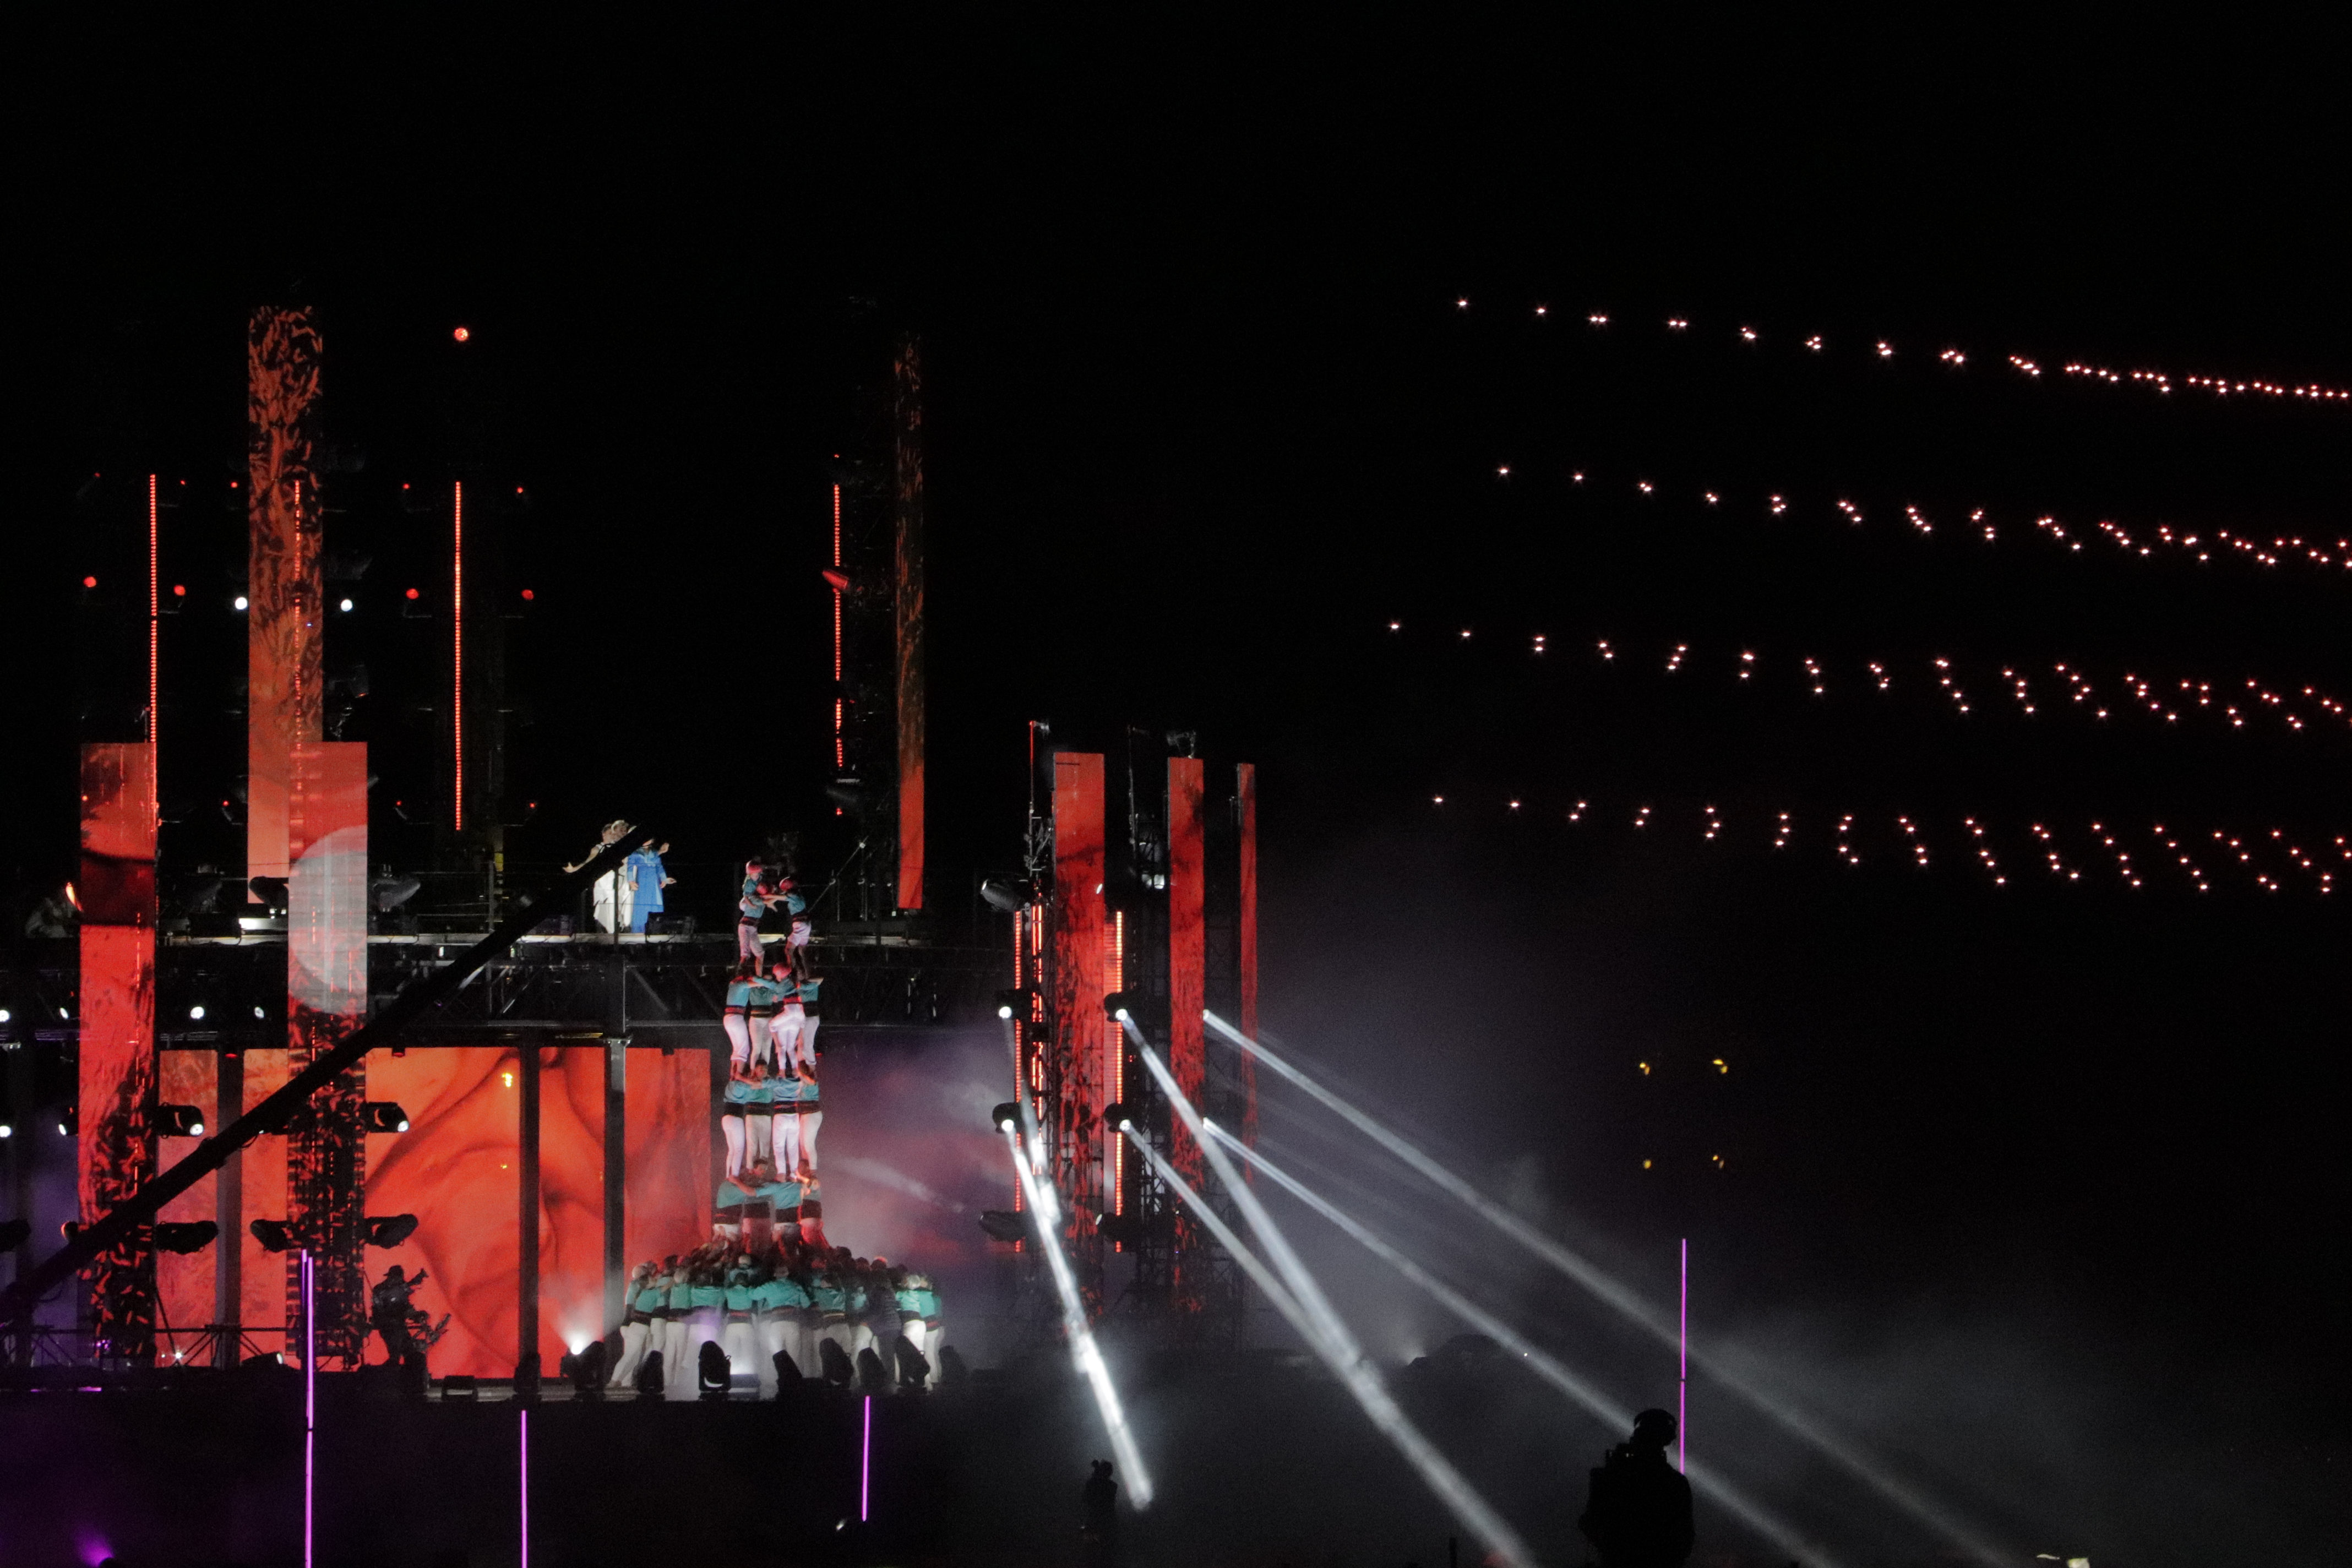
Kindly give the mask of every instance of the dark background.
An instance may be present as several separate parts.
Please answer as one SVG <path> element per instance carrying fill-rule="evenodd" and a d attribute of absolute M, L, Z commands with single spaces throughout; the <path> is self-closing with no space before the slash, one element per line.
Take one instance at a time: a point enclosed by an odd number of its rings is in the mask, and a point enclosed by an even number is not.
<path fill-rule="evenodd" d="M 513 568 L 535 588 L 521 785 L 542 807 L 518 854 L 556 860 L 624 811 L 714 865 L 778 824 L 823 834 L 825 467 L 877 322 L 922 331 L 929 368 L 934 901 L 1017 856 L 1024 721 L 1181 725 L 1263 766 L 1269 1026 L 1662 1300 L 1677 1237 L 1694 1238 L 1698 1315 L 2019 1551 L 2178 1562 L 2305 1552 L 2344 1531 L 2341 913 L 2303 884 L 2121 887 L 2082 833 L 2088 820 L 2347 835 L 2344 737 L 2019 716 L 1991 677 L 2011 662 L 2352 692 L 2326 574 L 2062 552 L 2030 536 L 2033 516 L 2347 535 L 2346 412 L 2018 379 L 2002 355 L 2352 384 L 2338 240 L 2346 141 L 2321 71 L 2345 41 L 2237 17 L 2192 29 L 1991 20 L 1778 33 L 1695 17 L 1651 31 L 1236 21 L 1161 37 L 1029 22 L 849 35 L 405 36 L 290 51 L 265 37 L 53 41 L 56 80 L 14 138 L 20 282 L 11 305 L 6 801 L 26 887 L 70 864 L 76 584 L 122 548 L 71 499 L 92 472 L 185 477 L 186 638 L 229 637 L 218 573 L 242 552 L 221 487 L 241 464 L 241 317 L 257 301 L 311 300 L 324 316 L 328 436 L 363 453 L 352 521 L 400 559 L 399 476 L 443 451 L 453 364 L 491 389 L 492 457 L 529 490 Z M 1418 1198 L 1394 1222 L 1611 1368 L 1629 1400 L 1669 1402 L 1667 1373 L 1578 1327 L 1573 1304 Z M 1885 1504 L 1843 1494 L 1727 1413 L 1753 1465 L 1862 1560 L 1950 1550 Z M 1422 1349 L 1436 1323 L 1366 1276 L 1358 1295 L 1387 1353 Z M 1972 672 L 1966 721 L 1919 695 L 1918 668 L 1941 654 Z M 1994 823 L 2009 885 L 1989 886 L 1961 837 L 1963 816 Z M 2025 833 L 2061 825 L 2082 883 L 2050 877 Z M 1897 812 L 1927 826 L 1932 866 L 1920 875 L 1888 826 Z M 1881 707 L 1858 679 L 1868 658 L 1914 672 Z M 1861 869 L 1829 853 L 1830 823 L 1862 821 Z M 1307 1152 L 1319 1135 L 1270 1104 L 1267 1129 Z M 1746 647 L 1776 672 L 1740 692 L 1725 673 Z M 1988 549 L 1957 537 L 1976 505 L 2004 525 Z M 1832 671 L 1825 700 L 1791 673 L 1805 654 Z M 1340 1178 L 1403 1189 L 1332 1149 Z M 1905 501 L 1946 525 L 1910 537 Z"/>

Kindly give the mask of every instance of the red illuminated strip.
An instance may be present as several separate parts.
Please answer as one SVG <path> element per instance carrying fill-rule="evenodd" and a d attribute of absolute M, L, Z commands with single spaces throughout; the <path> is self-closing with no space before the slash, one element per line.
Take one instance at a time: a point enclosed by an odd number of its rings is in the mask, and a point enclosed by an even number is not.
<path fill-rule="evenodd" d="M 463 646 L 462 639 L 463 541 L 462 481 L 454 485 L 453 515 L 453 744 L 454 762 L 453 827 L 463 830 Z"/>
<path fill-rule="evenodd" d="M 842 682 L 842 593 L 835 587 L 833 591 L 833 684 L 838 688 Z M 833 767 L 842 769 L 849 765 L 849 755 L 842 740 L 842 699 L 835 695 L 833 700 Z M 842 487 L 835 483 L 833 489 L 833 569 L 838 573 L 842 564 Z"/>

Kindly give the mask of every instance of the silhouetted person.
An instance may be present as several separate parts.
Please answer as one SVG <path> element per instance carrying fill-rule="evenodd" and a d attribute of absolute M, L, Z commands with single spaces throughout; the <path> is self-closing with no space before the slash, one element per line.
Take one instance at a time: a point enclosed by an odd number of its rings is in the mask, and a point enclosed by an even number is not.
<path fill-rule="evenodd" d="M 1673 1415 L 1653 1408 L 1637 1415 L 1630 1440 L 1608 1451 L 1602 1465 L 1591 1470 L 1588 1506 L 1579 1521 L 1580 1529 L 1597 1549 L 1601 1568 L 1681 1568 L 1690 1555 L 1694 1542 L 1692 1499 L 1687 1479 L 1668 1463 L 1665 1453 L 1678 1432 Z"/>
<path fill-rule="evenodd" d="M 1081 1535 L 1082 1561 L 1091 1568 L 1108 1568 L 1115 1561 L 1118 1526 L 1117 1487 L 1110 1460 L 1092 1460 L 1090 1477 L 1082 1489 L 1082 1514 Z"/>

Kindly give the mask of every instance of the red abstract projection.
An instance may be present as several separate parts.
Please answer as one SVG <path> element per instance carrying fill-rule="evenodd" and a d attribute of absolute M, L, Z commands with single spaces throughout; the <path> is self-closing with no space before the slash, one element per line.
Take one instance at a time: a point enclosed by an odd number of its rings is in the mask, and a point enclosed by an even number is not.
<path fill-rule="evenodd" d="M 154 1034 L 155 859 L 157 818 L 152 791 L 152 747 L 144 744 L 97 744 L 82 748 L 81 784 L 78 1193 L 80 1221 L 89 1224 L 126 1200 L 156 1173 L 157 1050 Z M 89 1267 L 94 1332 L 102 1357 L 150 1363 L 155 1352 L 155 1280 L 151 1231 L 143 1226 L 131 1239 L 98 1256 Z"/>
<path fill-rule="evenodd" d="M 253 310 L 248 322 L 248 679 L 247 877 L 289 875 L 289 816 L 294 747 L 321 739 L 320 509 L 313 463 L 321 343 L 308 310 L 265 307 Z"/>
<path fill-rule="evenodd" d="M 1060 752 L 1053 757 L 1055 881 L 1048 915 L 1053 923 L 1051 991 L 1059 1124 L 1054 1131 L 1062 1187 L 1073 1212 L 1074 1235 L 1092 1235 L 1096 1215 L 1108 1208 L 1100 1112 L 1112 1092 L 1121 1030 L 1104 1015 L 1106 950 L 1104 760 L 1100 753 Z"/>
<path fill-rule="evenodd" d="M 1258 1029 L 1257 801 L 1255 763 L 1243 763 L 1235 765 L 1240 825 L 1239 871 L 1240 1026 L 1244 1035 L 1255 1041 Z M 1244 1134 L 1246 1143 L 1255 1148 L 1257 1135 L 1257 1100 L 1254 1056 L 1245 1050 L 1238 1054 L 1244 1100 Z"/>
<path fill-rule="evenodd" d="M 373 1272 L 398 1264 L 430 1275 L 416 1300 L 436 1321 L 448 1314 L 449 1332 L 429 1355 L 433 1373 L 507 1377 L 519 1359 L 521 1049 L 541 1051 L 541 1342 L 573 1347 L 603 1335 L 604 1049 L 600 1046 L 542 1047 L 519 1046 L 417 1049 L 400 1058 L 379 1055 L 371 1065 L 373 1094 L 406 1109 L 411 1131 L 369 1138 L 367 1212 L 417 1215 L 420 1227 L 404 1246 L 367 1255 Z M 627 1234 L 630 1256 L 659 1257 L 687 1249 L 709 1233 L 710 1070 L 706 1052 L 632 1050 L 627 1058 Z"/>
<path fill-rule="evenodd" d="M 299 1073 L 361 1026 L 367 1010 L 366 945 L 367 848 L 366 749 L 363 743 L 304 742 L 294 747 L 289 827 L 292 862 L 289 890 L 289 1068 Z M 312 1096 L 309 1114 L 287 1137 L 288 1192 L 295 1233 L 307 1240 L 314 1255 L 321 1355 L 352 1359 L 360 1353 L 367 1291 L 361 1274 L 363 1237 L 359 1200 L 363 1180 L 362 1108 L 368 1071 L 362 1062 Z M 297 1270 L 288 1268 L 288 1321 L 299 1313 Z"/>
<path fill-rule="evenodd" d="M 901 342 L 894 366 L 896 548 L 894 609 L 896 656 L 898 829 L 896 904 L 904 910 L 924 908 L 926 731 L 925 643 L 925 560 L 920 361 L 918 342 L 910 336 Z"/>

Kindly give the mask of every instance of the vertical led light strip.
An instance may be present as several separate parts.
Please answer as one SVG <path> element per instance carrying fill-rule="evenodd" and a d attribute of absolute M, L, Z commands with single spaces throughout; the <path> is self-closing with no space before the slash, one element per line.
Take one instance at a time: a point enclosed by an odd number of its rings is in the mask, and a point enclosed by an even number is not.
<path fill-rule="evenodd" d="M 519 1411 L 520 1563 L 519 1568 L 529 1568 L 530 1516 L 529 1493 L 528 1407 Z"/>
<path fill-rule="evenodd" d="M 314 1263 L 311 1255 L 306 1248 L 299 1255 L 304 1338 L 305 1414 L 303 1560 L 306 1568 L 314 1568 L 315 1412 L 316 1359 Z"/>
<path fill-rule="evenodd" d="M 843 642 L 844 595 L 837 587 L 834 594 L 833 616 L 833 677 L 836 689 L 834 716 L 836 770 L 845 767 L 845 746 L 844 728 L 844 702 L 838 689 L 844 675 Z M 837 573 L 842 565 L 842 487 L 837 483 L 833 486 L 833 535 L 832 563 Z"/>
<path fill-rule="evenodd" d="M 1688 1240 L 1682 1238 L 1680 1251 L 1679 1360 L 1677 1424 L 1678 1468 L 1687 1474 L 1687 1419 L 1688 1308 Z"/>
<path fill-rule="evenodd" d="M 463 510 L 462 480 L 454 484 L 453 516 L 453 752 L 455 763 L 453 803 L 453 827 L 463 830 L 463 642 L 462 636 L 463 577 Z"/>
<path fill-rule="evenodd" d="M 860 1506 L 859 1517 L 861 1524 L 867 1522 L 869 1516 L 870 1479 L 873 1397 L 869 1394 L 864 1397 L 864 1417 L 861 1456 Z"/>

